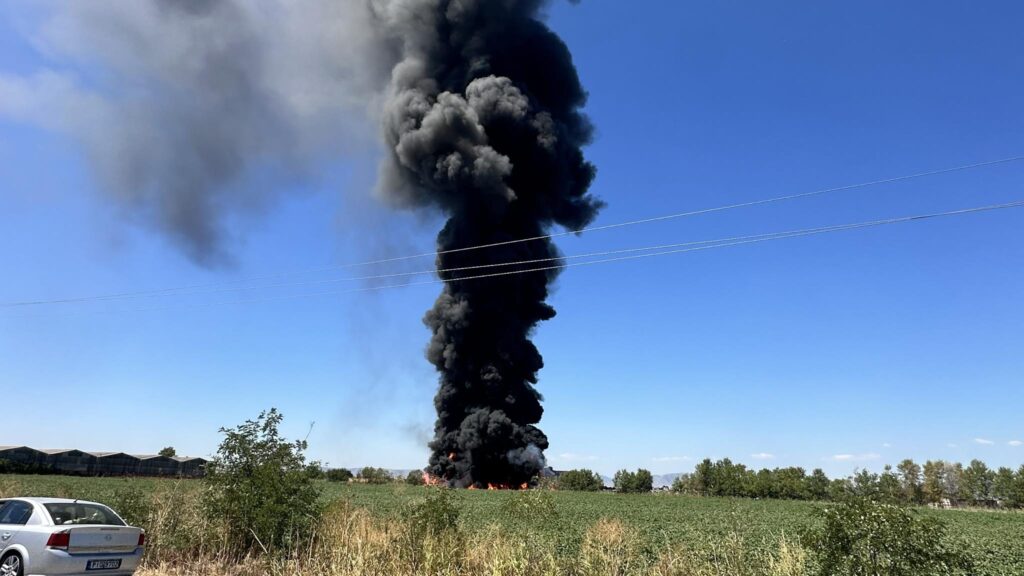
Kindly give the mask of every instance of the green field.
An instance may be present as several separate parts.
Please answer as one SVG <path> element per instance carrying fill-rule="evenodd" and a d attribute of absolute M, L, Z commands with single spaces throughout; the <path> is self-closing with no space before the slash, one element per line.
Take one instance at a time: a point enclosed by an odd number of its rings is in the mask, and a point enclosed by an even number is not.
<path fill-rule="evenodd" d="M 814 510 L 826 504 L 788 501 L 688 497 L 668 494 L 629 495 L 546 491 L 529 501 L 539 505 L 536 510 L 527 510 L 532 528 L 556 543 L 559 549 L 570 551 L 578 547 L 587 528 L 602 518 L 616 518 L 636 529 L 645 545 L 653 549 L 668 544 L 692 544 L 696 546 L 728 537 L 740 538 L 746 547 L 773 547 L 781 535 L 794 538 L 815 522 Z M 921 509 L 920 514 L 934 515 L 948 524 L 950 537 L 962 541 L 977 563 L 980 575 L 1024 575 L 1024 513 L 968 510 L 941 511 Z M 36 495 L 74 497 L 117 503 L 120 493 L 131 486 L 147 492 L 161 490 L 198 491 L 200 482 L 149 479 L 81 478 L 53 476 L 0 476 L 0 494 L 10 497 L 12 489 Z M 399 484 L 379 486 L 333 483 L 324 483 L 324 498 L 328 501 L 345 500 L 380 517 L 400 517 L 410 505 L 422 499 L 428 489 Z M 511 492 L 459 491 L 456 496 L 462 526 L 470 531 L 497 523 L 513 529 L 523 518 L 509 512 L 526 500 L 523 494 Z"/>

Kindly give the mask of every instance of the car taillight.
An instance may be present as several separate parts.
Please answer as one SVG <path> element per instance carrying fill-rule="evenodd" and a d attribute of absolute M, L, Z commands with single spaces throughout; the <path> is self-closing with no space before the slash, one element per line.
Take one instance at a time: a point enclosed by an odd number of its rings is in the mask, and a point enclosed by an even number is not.
<path fill-rule="evenodd" d="M 65 550 L 69 547 L 70 535 L 70 531 L 53 532 L 49 537 L 46 545 L 48 548 L 61 549 Z"/>
<path fill-rule="evenodd" d="M 137 546 L 141 547 L 145 545 L 145 533 L 141 532 L 140 533 L 138 538 L 138 542 Z"/>

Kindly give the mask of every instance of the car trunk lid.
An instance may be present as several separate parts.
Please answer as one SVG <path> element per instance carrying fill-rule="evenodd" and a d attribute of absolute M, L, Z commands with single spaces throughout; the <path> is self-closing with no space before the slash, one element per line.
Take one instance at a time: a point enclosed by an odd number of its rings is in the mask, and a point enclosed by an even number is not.
<path fill-rule="evenodd" d="M 138 548 L 142 530 L 134 527 L 120 526 L 98 526 L 80 526 L 68 528 L 69 536 L 68 553 L 76 554 L 132 553 Z"/>

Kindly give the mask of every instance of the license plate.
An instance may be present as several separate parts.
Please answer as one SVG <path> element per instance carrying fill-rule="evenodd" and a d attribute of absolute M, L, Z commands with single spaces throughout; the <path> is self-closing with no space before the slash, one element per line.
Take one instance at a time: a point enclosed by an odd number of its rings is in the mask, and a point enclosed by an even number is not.
<path fill-rule="evenodd" d="M 121 559 L 106 559 L 102 560 L 92 560 L 87 562 L 86 570 L 101 570 L 118 569 L 121 565 Z"/>

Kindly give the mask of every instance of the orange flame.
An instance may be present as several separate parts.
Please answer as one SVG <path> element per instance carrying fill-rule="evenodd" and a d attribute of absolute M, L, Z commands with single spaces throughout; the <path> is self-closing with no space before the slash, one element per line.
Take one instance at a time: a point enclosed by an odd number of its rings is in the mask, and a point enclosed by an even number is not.
<path fill-rule="evenodd" d="M 525 490 L 529 488 L 529 484 L 525 482 L 517 486 L 511 484 L 497 483 L 499 484 L 492 483 L 488 483 L 486 487 L 487 490 L 512 490 L 514 489 Z M 474 487 L 470 489 L 476 489 Z"/>
<path fill-rule="evenodd" d="M 441 486 L 446 484 L 445 479 L 438 477 L 434 477 L 424 470 L 423 475 L 423 481 L 426 486 Z"/>

